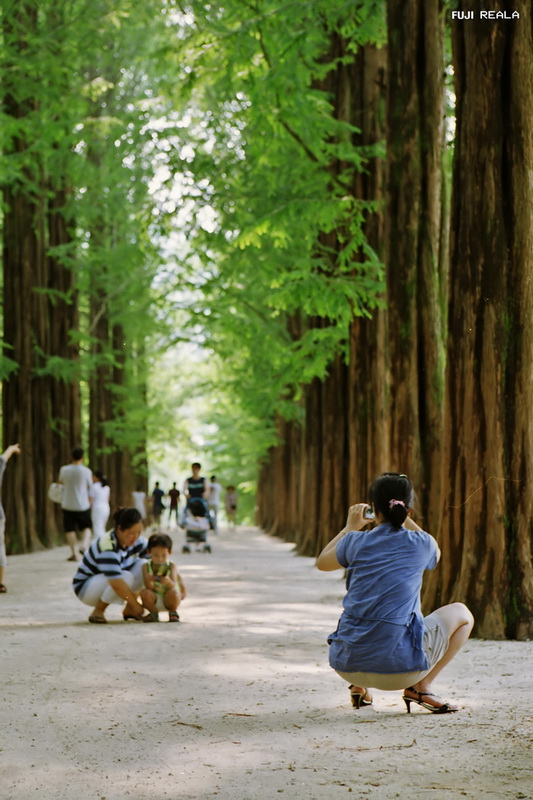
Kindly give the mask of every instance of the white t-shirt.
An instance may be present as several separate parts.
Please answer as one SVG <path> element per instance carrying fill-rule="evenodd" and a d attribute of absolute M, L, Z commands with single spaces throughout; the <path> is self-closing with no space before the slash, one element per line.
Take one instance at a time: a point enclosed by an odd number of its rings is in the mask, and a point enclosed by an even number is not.
<path fill-rule="evenodd" d="M 64 487 L 62 500 L 61 504 L 63 509 L 71 511 L 84 511 L 90 509 L 90 502 L 89 498 L 93 483 L 91 470 L 86 466 L 79 464 L 70 464 L 61 467 L 59 474 L 59 481 Z"/>
<path fill-rule="evenodd" d="M 133 499 L 135 508 L 138 510 L 144 520 L 146 517 L 146 509 L 145 500 L 146 496 L 145 492 L 141 491 L 136 491 L 132 492 Z"/>
<path fill-rule="evenodd" d="M 110 489 L 109 485 L 103 486 L 101 482 L 93 482 L 90 492 L 90 495 L 93 499 L 93 506 L 109 506 Z"/>
<path fill-rule="evenodd" d="M 222 489 L 222 485 L 216 481 L 209 484 L 209 489 L 208 504 L 214 506 L 218 506 L 220 501 L 220 496 Z"/>

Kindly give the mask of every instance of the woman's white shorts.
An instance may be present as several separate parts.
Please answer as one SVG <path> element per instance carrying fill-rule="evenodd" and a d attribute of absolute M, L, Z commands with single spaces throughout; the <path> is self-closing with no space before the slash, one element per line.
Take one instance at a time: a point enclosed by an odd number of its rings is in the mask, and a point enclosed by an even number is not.
<path fill-rule="evenodd" d="M 97 574 L 86 581 L 78 595 L 79 599 L 85 604 L 92 607 L 96 606 L 99 601 L 109 604 L 115 604 L 122 605 L 125 601 L 118 596 L 110 585 L 109 580 L 104 574 Z M 144 584 L 142 572 L 143 563 L 146 563 L 144 559 L 138 559 L 131 569 L 123 571 L 121 577 L 129 587 L 133 593 L 139 592 Z"/>
<path fill-rule="evenodd" d="M 449 634 L 438 612 L 434 612 L 424 618 L 424 626 L 423 647 L 428 663 L 428 669 L 423 671 L 385 674 L 377 673 L 353 672 L 348 673 L 337 671 L 342 678 L 351 684 L 367 688 L 373 688 L 385 691 L 403 689 L 410 687 L 423 679 L 443 656 L 448 648 L 449 642 Z"/>

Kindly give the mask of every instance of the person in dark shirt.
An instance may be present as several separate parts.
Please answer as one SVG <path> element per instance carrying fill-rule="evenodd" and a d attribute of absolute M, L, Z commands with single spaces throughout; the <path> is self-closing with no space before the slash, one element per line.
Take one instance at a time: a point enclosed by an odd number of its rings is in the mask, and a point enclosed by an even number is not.
<path fill-rule="evenodd" d="M 186 503 L 184 511 L 184 517 L 191 500 L 200 499 L 205 507 L 206 515 L 210 523 L 210 528 L 213 529 L 214 525 L 209 511 L 207 502 L 208 486 L 205 477 L 200 475 L 201 467 L 201 463 L 195 462 L 191 464 L 192 474 L 184 483 L 183 489 L 186 499 Z"/>
<path fill-rule="evenodd" d="M 161 514 L 165 507 L 163 501 L 164 493 L 160 486 L 159 482 L 156 482 L 154 489 L 152 493 L 152 514 L 156 525 L 159 526 L 161 522 Z"/>
<path fill-rule="evenodd" d="M 205 499 L 207 492 L 206 479 L 200 475 L 201 467 L 201 463 L 195 462 L 191 465 L 192 475 L 184 483 L 183 490 L 187 500 L 197 498 Z"/>
<path fill-rule="evenodd" d="M 172 514 L 175 514 L 176 525 L 178 521 L 178 513 L 180 496 L 180 492 L 176 486 L 176 482 L 174 482 L 172 488 L 168 492 L 168 496 L 170 499 L 170 504 L 168 520 L 170 524 L 172 518 Z"/>

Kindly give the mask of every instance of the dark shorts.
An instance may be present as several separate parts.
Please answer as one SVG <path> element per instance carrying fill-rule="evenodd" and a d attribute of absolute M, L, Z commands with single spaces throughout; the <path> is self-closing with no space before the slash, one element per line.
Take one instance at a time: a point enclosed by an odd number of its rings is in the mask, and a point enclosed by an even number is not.
<path fill-rule="evenodd" d="M 63 509 L 63 525 L 65 533 L 80 531 L 82 531 L 87 528 L 92 529 L 91 508 L 83 511 L 76 511 Z"/>

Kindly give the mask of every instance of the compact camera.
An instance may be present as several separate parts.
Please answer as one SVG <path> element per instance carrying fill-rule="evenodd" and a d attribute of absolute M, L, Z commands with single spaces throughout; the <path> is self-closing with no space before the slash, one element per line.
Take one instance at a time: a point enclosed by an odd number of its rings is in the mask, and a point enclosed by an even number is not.
<path fill-rule="evenodd" d="M 367 520 L 373 520 L 375 519 L 375 515 L 373 510 L 371 506 L 367 506 L 364 511 L 363 517 Z"/>

